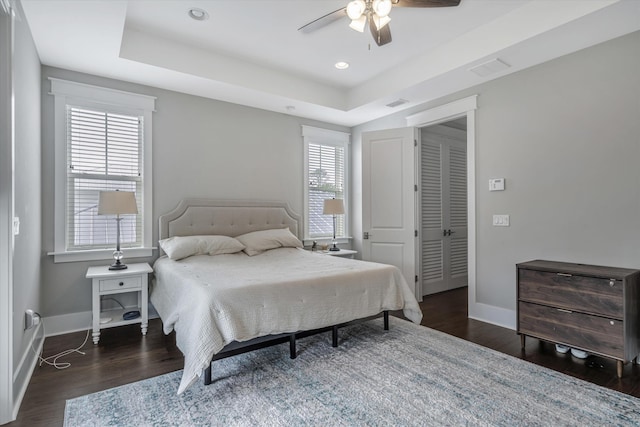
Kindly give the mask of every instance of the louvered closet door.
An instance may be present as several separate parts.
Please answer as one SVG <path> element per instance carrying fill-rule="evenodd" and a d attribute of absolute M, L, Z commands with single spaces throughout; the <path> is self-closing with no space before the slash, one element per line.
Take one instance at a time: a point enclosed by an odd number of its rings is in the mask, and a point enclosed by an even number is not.
<path fill-rule="evenodd" d="M 467 285 L 467 215 L 466 160 L 466 132 L 440 125 L 421 129 L 421 254 L 422 284 L 423 296 Z"/>

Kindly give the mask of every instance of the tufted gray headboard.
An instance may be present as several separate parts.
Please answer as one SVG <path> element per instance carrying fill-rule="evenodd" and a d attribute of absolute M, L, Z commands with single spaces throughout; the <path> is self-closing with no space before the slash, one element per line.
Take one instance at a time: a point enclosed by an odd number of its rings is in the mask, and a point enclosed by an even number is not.
<path fill-rule="evenodd" d="M 175 209 L 159 217 L 159 240 L 174 236 L 203 235 L 225 235 L 233 237 L 249 232 L 275 228 L 281 228 L 288 227 L 294 235 L 301 239 L 302 226 L 300 217 L 292 211 L 286 202 L 201 199 L 200 199 L 183 199 Z"/>

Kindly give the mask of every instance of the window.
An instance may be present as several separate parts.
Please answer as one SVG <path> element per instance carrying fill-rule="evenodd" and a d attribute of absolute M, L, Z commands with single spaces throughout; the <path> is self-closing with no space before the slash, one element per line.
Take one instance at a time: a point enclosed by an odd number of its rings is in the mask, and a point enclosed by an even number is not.
<path fill-rule="evenodd" d="M 110 248 L 116 243 L 116 224 L 111 217 L 97 215 L 99 192 L 105 190 L 116 190 L 131 191 L 135 193 L 139 212 L 142 212 L 141 143 L 143 117 L 123 115 L 71 106 L 67 106 L 67 214 L 67 250 Z M 121 221 L 121 247 L 142 247 L 141 215 L 125 215 Z"/>
<path fill-rule="evenodd" d="M 306 126 L 303 126 L 303 136 L 305 147 L 305 213 L 304 217 L 305 233 L 305 239 L 329 238 L 333 236 L 333 216 L 323 214 L 323 208 L 324 200 L 333 198 L 345 200 L 345 215 L 336 215 L 336 238 L 346 238 L 348 234 L 347 226 L 348 222 L 348 200 L 347 196 L 348 186 L 348 176 L 349 134 Z"/>
<path fill-rule="evenodd" d="M 51 253 L 57 262 L 102 259 L 109 259 L 116 243 L 116 222 L 112 216 L 97 216 L 99 191 L 110 190 L 134 191 L 139 213 L 135 215 L 124 215 L 121 224 L 121 246 L 128 257 L 151 256 L 151 116 L 156 98 L 55 79 L 51 79 L 53 93 L 55 97 L 55 141 L 56 145 L 55 184 L 55 251 Z"/>

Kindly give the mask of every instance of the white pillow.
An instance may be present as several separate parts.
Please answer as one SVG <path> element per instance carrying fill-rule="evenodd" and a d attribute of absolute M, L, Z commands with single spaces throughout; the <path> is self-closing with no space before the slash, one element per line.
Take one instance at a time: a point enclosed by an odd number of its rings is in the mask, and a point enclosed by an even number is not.
<path fill-rule="evenodd" d="M 292 234 L 289 228 L 284 228 L 280 229 L 273 229 L 251 232 L 236 237 L 236 239 L 245 245 L 244 252 L 251 256 L 255 255 L 267 250 L 282 247 L 303 247 L 302 243 L 296 236 Z"/>
<path fill-rule="evenodd" d="M 228 254 L 242 251 L 246 247 L 241 243 L 232 237 L 219 235 L 199 235 L 195 236 L 175 236 L 159 241 L 161 247 L 168 257 L 175 260 L 179 260 L 190 256 L 207 254 L 209 255 Z"/>

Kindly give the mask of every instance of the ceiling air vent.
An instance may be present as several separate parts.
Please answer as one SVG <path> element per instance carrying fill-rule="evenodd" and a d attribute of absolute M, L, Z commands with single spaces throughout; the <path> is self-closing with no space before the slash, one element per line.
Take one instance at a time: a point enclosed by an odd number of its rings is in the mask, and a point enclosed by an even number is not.
<path fill-rule="evenodd" d="M 410 102 L 407 100 L 403 99 L 399 99 L 397 100 L 392 102 L 388 104 L 386 104 L 387 107 L 394 108 L 398 106 Z"/>
<path fill-rule="evenodd" d="M 491 60 L 471 68 L 468 70 L 481 77 L 485 77 L 491 74 L 508 69 L 510 65 L 497 58 Z"/>

